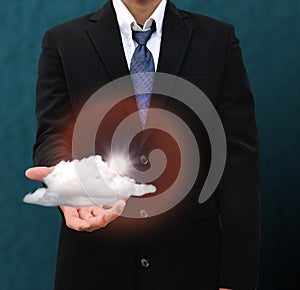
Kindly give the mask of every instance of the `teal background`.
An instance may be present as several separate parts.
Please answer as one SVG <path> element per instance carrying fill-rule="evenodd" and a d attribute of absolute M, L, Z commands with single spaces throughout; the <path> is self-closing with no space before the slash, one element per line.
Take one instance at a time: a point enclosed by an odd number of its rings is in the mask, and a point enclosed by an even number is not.
<path fill-rule="evenodd" d="M 176 0 L 177 5 L 184 9 L 205 14 L 234 24 L 241 43 L 256 102 L 257 118 L 261 143 L 262 188 L 263 200 L 263 233 L 261 267 L 261 285 L 259 289 L 266 290 L 288 290 L 297 289 L 299 262 L 299 240 L 297 236 L 299 229 L 299 163 L 300 129 L 298 116 L 300 111 L 299 50 L 300 4 L 299 0 L 222 0 L 198 0 L 182 1 Z M 31 154 L 35 131 L 34 107 L 37 66 L 43 32 L 54 25 L 90 12 L 99 8 L 105 1 L 59 0 L 44 1 L 36 0 L 0 0 L 0 64 L 0 96 L 1 100 L 0 113 L 1 120 L 0 125 L 0 165 L 0 290 L 52 290 L 57 240 L 60 220 L 57 210 L 22 204 L 22 198 L 25 193 L 35 188 L 39 184 L 26 180 L 23 171 L 32 165 Z"/>

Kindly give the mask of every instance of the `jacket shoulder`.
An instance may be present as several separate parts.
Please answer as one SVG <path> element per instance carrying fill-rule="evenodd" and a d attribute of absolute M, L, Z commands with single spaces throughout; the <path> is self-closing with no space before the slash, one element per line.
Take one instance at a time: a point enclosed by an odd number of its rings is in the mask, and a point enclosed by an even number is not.
<path fill-rule="evenodd" d="M 95 13 L 93 12 L 71 20 L 69 20 L 54 26 L 47 30 L 45 33 L 50 33 L 54 38 L 59 37 L 63 37 L 71 34 L 71 35 L 75 33 L 75 34 L 81 31 L 85 30 L 89 22 L 90 17 Z"/>
<path fill-rule="evenodd" d="M 188 22 L 193 25 L 194 28 L 207 31 L 209 34 L 218 35 L 226 35 L 227 37 L 229 30 L 233 29 L 233 25 L 229 23 L 222 21 L 218 19 L 201 14 L 191 12 L 183 10 L 179 10 L 180 14 L 184 16 Z"/>

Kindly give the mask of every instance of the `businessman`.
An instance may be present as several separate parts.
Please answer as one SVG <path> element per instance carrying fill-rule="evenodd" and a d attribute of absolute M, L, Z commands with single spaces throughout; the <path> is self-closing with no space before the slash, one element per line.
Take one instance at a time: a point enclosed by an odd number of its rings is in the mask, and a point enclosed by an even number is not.
<path fill-rule="evenodd" d="M 54 290 L 126 289 L 130 290 L 145 289 L 154 290 L 193 289 L 214 290 L 220 289 L 251 290 L 258 288 L 258 273 L 260 230 L 260 215 L 258 141 L 254 111 L 254 104 L 238 40 L 235 35 L 233 26 L 205 16 L 180 10 L 172 2 L 165 0 L 111 0 L 96 12 L 54 27 L 45 33 L 42 45 L 37 84 L 36 114 L 38 126 L 34 154 L 34 168 L 28 170 L 26 174 L 29 178 L 42 181 L 59 161 L 72 159 L 72 125 L 85 102 L 97 89 L 110 82 L 123 76 L 138 72 L 161 72 L 179 76 L 190 81 L 205 93 L 217 109 L 224 127 L 227 141 L 227 158 L 225 170 L 220 184 L 211 198 L 202 205 L 197 200 L 203 183 L 200 179 L 182 202 L 164 214 L 141 219 L 131 219 L 120 216 L 127 204 L 121 199 L 109 209 L 100 206 L 77 208 L 62 206 L 61 211 L 63 220 L 60 233 Z M 182 118 L 189 118 L 179 103 L 166 102 L 164 109 L 176 110 Z M 138 110 L 143 111 L 143 106 L 151 106 L 151 99 L 137 100 Z M 197 118 L 190 117 L 189 124 L 197 130 L 199 123 Z M 97 140 L 100 146 L 97 152 L 105 156 L 101 149 L 101 140 Z M 145 65 L 139 70 L 141 56 Z"/>

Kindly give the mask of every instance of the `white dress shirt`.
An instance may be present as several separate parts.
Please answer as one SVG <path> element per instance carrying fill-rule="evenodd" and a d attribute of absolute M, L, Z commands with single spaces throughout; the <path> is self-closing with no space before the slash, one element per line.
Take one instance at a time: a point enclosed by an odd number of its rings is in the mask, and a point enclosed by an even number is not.
<path fill-rule="evenodd" d="M 163 0 L 161 2 L 153 13 L 146 21 L 142 29 L 140 26 L 139 26 L 133 16 L 125 5 L 121 0 L 113 0 L 113 5 L 116 12 L 117 19 L 121 34 L 122 41 L 125 54 L 129 70 L 130 68 L 131 59 L 135 50 L 138 45 L 132 38 L 132 29 L 136 31 L 145 31 L 150 29 L 154 20 L 156 24 L 156 30 L 152 34 L 146 45 L 151 52 L 153 56 L 155 66 L 155 70 L 157 70 L 158 61 L 159 57 L 161 41 L 163 20 L 167 1 Z"/>

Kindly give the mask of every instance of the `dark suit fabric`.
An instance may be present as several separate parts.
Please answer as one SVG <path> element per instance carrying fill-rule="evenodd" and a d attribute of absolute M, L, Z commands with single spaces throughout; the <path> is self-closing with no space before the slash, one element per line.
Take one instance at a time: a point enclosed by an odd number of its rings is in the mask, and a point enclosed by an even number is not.
<path fill-rule="evenodd" d="M 188 80 L 205 92 L 218 111 L 224 125 L 227 141 L 227 159 L 224 175 L 214 195 L 205 203 L 200 205 L 197 201 L 204 179 L 199 179 L 187 197 L 173 209 L 161 215 L 144 219 L 119 218 L 105 228 L 92 233 L 77 232 L 70 229 L 62 222 L 58 249 L 55 290 L 125 289 L 132 290 L 137 289 L 150 290 L 192 289 L 215 290 L 219 287 L 232 288 L 238 290 L 249 290 L 257 288 L 258 258 L 260 235 L 260 217 L 258 159 L 258 143 L 254 112 L 254 104 L 238 40 L 231 25 L 200 15 L 180 10 L 168 1 L 163 26 L 163 32 L 158 71 L 179 76 Z M 91 94 L 110 81 L 129 74 L 116 18 L 112 3 L 108 2 L 103 8 L 96 12 L 54 27 L 45 33 L 39 65 L 37 88 L 36 113 L 38 126 L 34 155 L 34 165 L 52 166 L 63 160 L 72 160 L 71 140 L 73 127 L 77 114 Z M 168 102 L 165 108 L 187 118 L 186 122 L 196 129 L 200 127 L 199 122 L 173 102 Z M 146 269 L 139 263 L 142 258 L 147 258 L 150 264 Z M 202 149 L 210 154 L 208 146 L 204 145 Z M 203 176 L 207 172 L 204 165 Z"/>

